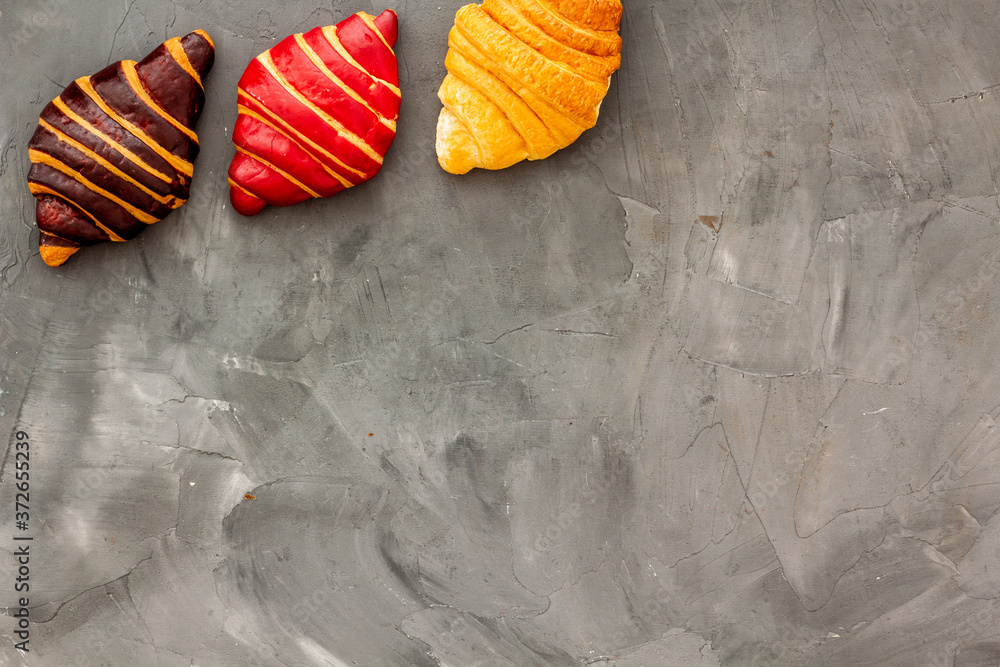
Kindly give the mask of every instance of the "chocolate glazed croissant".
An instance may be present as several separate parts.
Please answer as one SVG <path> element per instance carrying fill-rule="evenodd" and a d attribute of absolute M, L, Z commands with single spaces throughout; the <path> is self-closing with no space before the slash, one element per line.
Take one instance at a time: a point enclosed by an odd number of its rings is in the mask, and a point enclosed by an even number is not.
<path fill-rule="evenodd" d="M 237 211 L 246 216 L 257 214 L 267 204 L 286 206 L 317 197 L 327 197 L 369 179 L 380 170 L 384 156 L 394 138 L 400 103 L 397 62 L 392 49 L 398 34 L 396 13 L 387 9 L 376 18 L 360 11 L 334 26 L 318 27 L 306 33 L 292 35 L 251 61 L 238 84 L 238 118 L 233 137 L 237 152 L 229 168 L 230 200 Z"/>
<path fill-rule="evenodd" d="M 440 165 L 449 173 L 462 174 L 475 167 L 499 170 L 523 160 L 539 160 L 572 143 L 583 131 L 595 125 L 600 104 L 607 91 L 612 73 L 620 66 L 622 41 L 617 32 L 622 14 L 621 0 L 486 0 L 480 5 L 467 5 L 458 10 L 449 38 L 449 48 L 445 61 L 448 72 L 437 93 L 444 107 L 438 119 L 436 147 Z"/>
<path fill-rule="evenodd" d="M 121 60 L 92 75 L 77 79 L 41 111 L 38 127 L 29 143 L 29 156 L 32 166 L 28 175 L 29 189 L 37 199 L 36 221 L 40 230 L 39 247 L 43 260 L 51 266 L 59 266 L 81 247 L 107 241 L 126 241 L 186 202 L 199 145 L 194 128 L 205 101 L 203 79 L 214 63 L 214 45 L 205 31 L 198 30 L 183 37 L 167 40 L 141 61 Z"/>

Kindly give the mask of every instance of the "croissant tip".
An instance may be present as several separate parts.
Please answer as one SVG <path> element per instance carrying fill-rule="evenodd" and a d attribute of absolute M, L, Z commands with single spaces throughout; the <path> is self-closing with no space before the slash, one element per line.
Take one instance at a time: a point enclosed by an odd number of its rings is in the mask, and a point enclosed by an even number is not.
<path fill-rule="evenodd" d="M 215 47 L 214 42 L 205 30 L 201 29 L 197 29 L 188 34 L 197 35 L 204 39 L 214 50 Z"/>
<path fill-rule="evenodd" d="M 386 9 L 374 19 L 374 23 L 390 47 L 394 46 L 398 38 L 398 15 L 391 9 Z"/>
<path fill-rule="evenodd" d="M 262 211 L 266 205 L 265 201 L 247 192 L 242 188 L 231 182 L 230 185 L 230 201 L 234 209 L 243 216 L 250 217 Z"/>
<path fill-rule="evenodd" d="M 184 56 L 193 70 L 196 79 L 203 77 L 211 70 L 215 59 L 215 45 L 207 32 L 201 29 L 197 29 L 180 38 L 175 38 L 180 46 Z"/>
<path fill-rule="evenodd" d="M 63 264 L 75 253 L 79 250 L 79 247 L 63 247 L 40 245 L 39 248 L 40 255 L 45 264 L 51 267 L 57 267 Z"/>
<path fill-rule="evenodd" d="M 436 137 L 435 148 L 438 158 L 438 162 L 443 170 L 454 175 L 462 175 L 481 165 L 481 157 L 474 139 L 462 123 L 447 107 L 443 107 L 439 114 L 436 130 Z"/>

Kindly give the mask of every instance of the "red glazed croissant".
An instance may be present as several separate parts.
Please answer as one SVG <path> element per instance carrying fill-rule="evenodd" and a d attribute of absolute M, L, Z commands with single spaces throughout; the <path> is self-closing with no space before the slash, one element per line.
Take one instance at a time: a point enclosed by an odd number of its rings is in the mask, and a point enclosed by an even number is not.
<path fill-rule="evenodd" d="M 238 85 L 238 118 L 232 138 L 238 150 L 229 168 L 230 198 L 235 210 L 246 216 L 257 214 L 267 204 L 286 206 L 317 197 L 326 197 L 370 179 L 380 170 L 384 156 L 394 138 L 400 103 L 397 63 L 392 47 L 397 39 L 397 16 L 387 9 L 375 18 L 361 11 L 334 26 L 318 27 L 306 33 L 292 35 L 250 62 Z"/>
<path fill-rule="evenodd" d="M 205 101 L 203 79 L 214 63 L 214 44 L 205 32 L 200 30 L 166 41 L 139 62 L 121 60 L 92 75 L 77 79 L 41 111 L 38 127 L 29 143 L 29 189 L 38 200 L 36 208 L 40 254 L 49 266 L 59 266 L 81 247 L 107 241 L 130 240 L 186 201 L 199 145 L 194 128 Z"/>

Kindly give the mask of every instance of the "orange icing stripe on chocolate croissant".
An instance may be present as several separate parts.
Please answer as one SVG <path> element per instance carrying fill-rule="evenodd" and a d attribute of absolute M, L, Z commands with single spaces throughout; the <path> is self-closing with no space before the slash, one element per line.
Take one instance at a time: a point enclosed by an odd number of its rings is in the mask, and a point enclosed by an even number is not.
<path fill-rule="evenodd" d="M 27 151 L 32 165 L 28 175 L 29 189 L 36 198 L 36 222 L 39 228 L 39 250 L 43 260 L 54 267 L 60 265 L 82 246 L 109 241 L 128 241 L 187 201 L 199 144 L 194 128 L 204 103 L 203 79 L 214 63 L 214 48 L 204 31 L 196 31 L 160 45 L 139 62 L 129 60 L 116 62 L 96 73 L 76 79 L 43 109 Z"/>
<path fill-rule="evenodd" d="M 153 224 L 159 219 L 136 208 L 113 193 L 98 186 L 77 171 L 56 158 L 36 150 L 29 148 L 29 158 L 32 163 L 46 165 L 62 173 L 76 181 L 89 190 L 113 202 L 127 211 L 137 219 L 148 224 Z"/>
<path fill-rule="evenodd" d="M 159 155 L 179 172 L 189 177 L 193 175 L 193 164 L 174 155 L 137 126 L 126 119 L 108 105 L 97 93 L 92 85 L 89 77 L 82 77 L 75 82 L 86 95 L 107 115 Z"/>
<path fill-rule="evenodd" d="M 134 61 L 123 61 L 122 66 L 123 72 L 134 93 L 152 110 L 171 125 L 189 137 L 193 142 L 198 143 L 197 134 L 191 129 L 185 126 L 177 120 L 172 117 L 155 102 L 144 89 L 138 77 L 136 70 Z"/>
<path fill-rule="evenodd" d="M 172 58 L 177 62 L 179 66 L 193 78 L 199 86 L 203 88 L 203 84 L 201 76 L 192 64 L 181 42 L 181 38 L 177 37 L 166 41 L 164 45 Z M 214 47 L 210 37 L 202 30 L 193 31 L 203 38 Z"/>
<path fill-rule="evenodd" d="M 85 129 L 124 157 L 148 173 L 162 180 L 167 183 L 171 183 L 172 177 L 152 167 L 133 152 L 123 146 L 70 109 L 63 100 L 57 97 L 51 102 L 55 107 L 79 126 Z"/>
<path fill-rule="evenodd" d="M 83 213 L 92 220 L 96 227 L 106 234 L 111 241 L 120 242 L 126 241 L 114 232 L 102 224 L 99 219 L 75 201 L 64 194 L 49 187 L 35 183 L 29 183 L 29 190 L 34 195 L 54 195 L 64 200 Z"/>
<path fill-rule="evenodd" d="M 123 180 L 135 186 L 156 200 L 173 208 L 177 208 L 186 201 L 170 195 L 166 196 L 158 194 L 127 174 L 109 161 L 90 149 L 54 127 L 44 120 L 40 120 L 39 126 L 55 134 L 58 140 L 66 143 Z"/>

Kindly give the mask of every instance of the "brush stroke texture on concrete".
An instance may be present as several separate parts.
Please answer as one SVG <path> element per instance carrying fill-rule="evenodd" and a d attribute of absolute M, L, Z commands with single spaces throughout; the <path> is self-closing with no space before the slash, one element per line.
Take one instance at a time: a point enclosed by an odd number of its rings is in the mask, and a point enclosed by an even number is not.
<path fill-rule="evenodd" d="M 436 167 L 433 141 L 447 32 L 460 2 L 389 1 L 400 17 L 399 53 L 403 100 L 398 136 L 377 179 L 332 198 L 241 219 L 228 204 L 226 178 L 237 81 L 248 60 L 287 34 L 385 7 L 355 2 L 23 0 L 0 5 L 0 305 L 0 433 L 27 431 L 32 441 L 31 653 L 14 651 L 11 621 L 0 625 L 3 665 L 677 665 L 995 665 L 1000 651 L 1000 310 L 991 305 L 1000 292 L 1000 10 L 989 3 L 918 0 L 686 0 L 625 3 L 624 57 L 594 129 L 548 160 L 454 178 Z M 134 241 L 89 248 L 55 270 L 38 259 L 25 148 L 41 108 L 71 80 L 198 27 L 216 42 L 191 202 Z M 4 536 L 13 534 L 13 456 L 7 452 L 0 489 Z M 2 537 L 0 581 L 14 577 L 13 541 Z M 5 607 L 15 602 L 12 584 L 3 583 Z"/>

